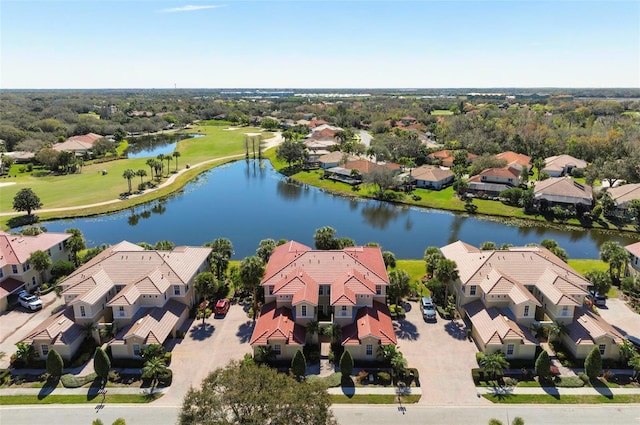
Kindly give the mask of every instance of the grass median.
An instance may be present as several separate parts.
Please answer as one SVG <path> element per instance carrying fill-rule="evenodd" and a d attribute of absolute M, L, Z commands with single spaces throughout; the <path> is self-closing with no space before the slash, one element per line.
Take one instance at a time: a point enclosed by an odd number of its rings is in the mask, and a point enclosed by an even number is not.
<path fill-rule="evenodd" d="M 493 403 L 506 404 L 595 404 L 618 403 L 622 404 L 633 403 L 640 403 L 640 394 L 604 395 L 562 395 L 540 394 L 485 394 L 482 396 Z"/>
<path fill-rule="evenodd" d="M 398 404 L 398 395 L 367 394 L 356 394 L 352 396 L 331 394 L 330 399 L 332 404 Z M 417 403 L 420 399 L 422 395 L 406 395 L 402 397 L 402 404 L 412 404 Z"/>
<path fill-rule="evenodd" d="M 14 405 L 37 404 L 83 404 L 88 403 L 93 404 L 98 403 L 102 404 L 117 403 L 148 403 L 160 398 L 164 394 L 158 393 L 153 395 L 143 394 L 114 394 L 106 395 L 104 401 L 101 395 L 91 396 L 78 394 L 70 395 L 50 395 L 43 397 L 36 395 L 10 395 L 0 396 L 0 405 Z"/>

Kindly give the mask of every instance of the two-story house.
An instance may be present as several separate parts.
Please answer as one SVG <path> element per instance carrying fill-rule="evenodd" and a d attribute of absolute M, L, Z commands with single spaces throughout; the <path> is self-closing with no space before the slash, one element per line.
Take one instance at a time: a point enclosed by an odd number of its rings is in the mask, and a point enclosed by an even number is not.
<path fill-rule="evenodd" d="M 174 336 L 187 317 L 189 309 L 197 302 L 192 282 L 198 274 L 209 269 L 208 258 L 211 252 L 211 248 L 182 246 L 169 251 L 146 250 L 137 245 L 124 241 L 106 249 L 74 272 L 61 283 L 63 289 L 62 296 L 68 308 L 36 328 L 24 341 L 35 345 L 37 354 L 45 356 L 48 349 L 55 347 L 64 359 L 71 359 L 86 334 L 76 331 L 92 325 L 96 327 L 109 326 L 117 333 L 109 343 L 114 358 L 137 358 L 144 347 L 151 344 L 163 344 L 170 334 Z"/>
<path fill-rule="evenodd" d="M 521 169 L 513 166 L 506 166 L 508 167 L 484 169 L 480 174 L 471 177 L 467 182 L 468 187 L 467 191 L 481 195 L 498 196 L 503 191 L 518 186 L 520 182 Z"/>
<path fill-rule="evenodd" d="M 618 358 L 619 354 L 617 347 L 623 336 L 600 318 L 584 307 L 584 301 L 591 283 L 544 247 L 513 247 L 503 250 L 482 250 L 459 241 L 441 248 L 442 255 L 456 262 L 460 278 L 452 284 L 456 297 L 457 306 L 472 330 L 472 335 L 480 350 L 484 352 L 502 351 L 509 358 L 533 358 L 539 343 L 530 331 L 535 327 L 558 322 L 566 325 L 567 333 L 562 336 L 562 341 L 577 358 L 583 358 L 594 346 L 598 346 L 604 358 Z"/>
<path fill-rule="evenodd" d="M 262 346 L 272 346 L 277 359 L 289 359 L 307 343 L 306 326 L 324 316 L 342 328 L 341 344 L 358 360 L 376 360 L 379 346 L 397 343 L 389 311 L 386 305 L 386 291 L 389 281 L 381 251 L 379 247 L 351 247 L 338 250 L 314 250 L 293 240 L 276 248 L 269 260 L 261 284 L 264 290 L 265 304 L 257 321 L 250 343 L 255 352 Z"/>
<path fill-rule="evenodd" d="M 70 252 L 64 242 L 73 235 L 66 233 L 51 233 L 45 232 L 34 236 L 14 235 L 0 231 L 0 311 L 6 310 L 9 296 L 18 292 L 23 289 L 32 290 L 51 277 L 48 269 L 41 274 L 32 267 L 28 260 L 32 253 L 36 251 L 43 251 L 48 253 L 53 264 L 59 261 L 70 259 Z"/>

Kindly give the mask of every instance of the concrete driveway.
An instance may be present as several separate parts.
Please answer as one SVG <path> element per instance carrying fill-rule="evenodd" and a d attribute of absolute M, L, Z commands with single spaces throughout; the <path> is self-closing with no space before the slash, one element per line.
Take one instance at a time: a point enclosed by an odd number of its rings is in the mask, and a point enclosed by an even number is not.
<path fill-rule="evenodd" d="M 170 367 L 173 372 L 173 379 L 172 384 L 166 394 L 153 405 L 181 405 L 184 396 L 190 387 L 198 388 L 205 377 L 212 371 L 219 367 L 224 367 L 229 361 L 242 359 L 245 353 L 250 353 L 251 349 L 248 343 L 253 330 L 253 323 L 245 311 L 248 307 L 237 304 L 232 304 L 225 317 L 217 318 L 212 316 L 205 320 L 204 326 L 201 319 L 190 322 L 184 339 L 175 345 L 172 351 L 172 358 Z"/>
<path fill-rule="evenodd" d="M 607 305 L 602 307 L 598 307 L 598 310 L 601 316 L 608 322 L 615 327 L 625 335 L 629 334 L 634 336 L 640 338 L 640 315 L 634 311 L 622 300 L 614 298 L 609 298 L 606 302 Z"/>
<path fill-rule="evenodd" d="M 442 320 L 438 315 L 438 321 L 434 323 L 426 323 L 422 318 L 419 302 L 411 302 L 406 304 L 407 312 L 406 318 L 395 323 L 399 349 L 408 361 L 408 366 L 419 369 L 422 394 L 420 404 L 435 405 L 482 405 L 491 404 L 488 400 L 478 397 L 474 383 L 471 377 L 471 368 L 477 367 L 475 356 L 477 349 L 475 343 L 466 339 L 465 327 L 462 321 L 454 321 Z"/>
<path fill-rule="evenodd" d="M 57 306 L 63 304 L 63 300 L 57 297 L 54 291 L 50 293 L 40 297 L 43 303 L 43 309 L 36 312 L 32 312 L 20 306 L 11 311 L 5 311 L 0 314 L 0 351 L 6 353 L 6 356 L 0 360 L 0 369 L 9 367 L 10 357 L 16 350 L 15 344 L 21 340 L 37 326 L 43 321 L 51 315 L 51 311 Z"/>

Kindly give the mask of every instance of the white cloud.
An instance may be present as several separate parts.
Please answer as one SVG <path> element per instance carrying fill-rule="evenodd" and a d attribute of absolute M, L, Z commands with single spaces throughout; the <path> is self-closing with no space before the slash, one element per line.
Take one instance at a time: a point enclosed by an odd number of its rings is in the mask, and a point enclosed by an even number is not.
<path fill-rule="evenodd" d="M 212 9 L 222 7 L 218 5 L 186 5 L 181 7 L 169 8 L 160 10 L 160 12 L 165 13 L 185 12 L 203 10 L 208 9 Z"/>

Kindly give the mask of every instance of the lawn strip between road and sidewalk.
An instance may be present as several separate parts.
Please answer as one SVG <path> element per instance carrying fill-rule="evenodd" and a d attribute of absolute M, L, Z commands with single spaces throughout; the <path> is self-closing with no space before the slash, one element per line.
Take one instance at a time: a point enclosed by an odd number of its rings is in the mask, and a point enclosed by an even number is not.
<path fill-rule="evenodd" d="M 494 403 L 501 404 L 597 404 L 618 403 L 622 404 L 633 403 L 640 403 L 640 394 L 625 394 L 608 396 L 602 395 L 563 395 L 541 394 L 483 394 L 482 397 Z"/>
<path fill-rule="evenodd" d="M 356 394 L 352 396 L 349 396 L 341 394 L 330 394 L 330 399 L 332 404 L 398 404 L 398 395 L 386 394 Z M 403 395 L 401 403 L 404 404 L 412 404 L 417 403 L 420 399 L 422 395 Z"/>
<path fill-rule="evenodd" d="M 148 403 L 156 400 L 162 397 L 163 393 L 157 393 L 152 396 L 145 394 L 114 394 L 106 395 L 103 401 L 102 396 L 98 395 L 89 399 L 87 395 L 78 394 L 64 395 L 49 395 L 43 398 L 37 395 L 10 395 L 0 396 L 0 405 L 14 405 L 37 404 L 80 404 L 89 403 L 93 404 L 124 403 Z"/>

